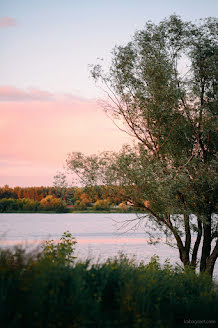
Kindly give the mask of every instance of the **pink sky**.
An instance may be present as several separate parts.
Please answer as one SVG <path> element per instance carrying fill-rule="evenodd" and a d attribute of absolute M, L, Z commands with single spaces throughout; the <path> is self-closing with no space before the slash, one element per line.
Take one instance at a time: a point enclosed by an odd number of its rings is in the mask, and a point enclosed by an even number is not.
<path fill-rule="evenodd" d="M 118 130 L 107 117 L 96 101 L 79 98 L 72 95 L 55 95 L 43 90 L 32 89 L 24 90 L 19 89 L 12 86 L 2 86 L 0 89 L 0 154 L 0 186 L 7 184 L 11 186 L 48 185 L 52 185 L 53 177 L 58 169 L 61 171 L 68 152 L 79 151 L 86 153 L 94 153 L 107 150 L 118 150 L 123 143 L 127 142 L 127 136 Z"/>
<path fill-rule="evenodd" d="M 213 16 L 218 10 L 218 1 L 188 0 L 179 1 L 167 0 L 145 1 L 141 0 L 135 1 L 130 0 L 120 1 L 115 0 L 107 1 L 96 0 L 88 1 L 46 1 L 40 0 L 36 1 L 20 0 L 18 1 L 0 1 L 0 42 L 1 46 L 0 75 L 0 187 L 4 184 L 26 186 L 52 185 L 57 170 L 61 171 L 68 152 L 79 151 L 87 153 L 94 153 L 107 150 L 119 150 L 122 144 L 129 141 L 129 137 L 117 129 L 97 105 L 96 101 L 86 99 L 97 99 L 99 92 L 90 76 L 88 65 L 98 63 L 97 58 L 103 58 L 105 67 L 109 66 L 111 59 L 111 52 L 115 45 L 124 45 L 130 41 L 136 30 L 140 31 L 149 20 L 157 23 L 174 13 L 178 14 L 186 21 Z"/>

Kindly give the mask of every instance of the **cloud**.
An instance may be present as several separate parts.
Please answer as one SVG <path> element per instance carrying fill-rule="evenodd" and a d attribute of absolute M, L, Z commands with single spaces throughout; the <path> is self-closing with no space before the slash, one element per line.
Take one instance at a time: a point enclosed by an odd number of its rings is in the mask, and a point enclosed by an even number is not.
<path fill-rule="evenodd" d="M 12 86 L 0 86 L 0 101 L 6 102 L 11 101 L 25 101 L 51 101 L 53 98 L 53 94 L 49 92 L 37 89 L 38 88 L 31 88 L 26 91 L 17 88 Z"/>
<path fill-rule="evenodd" d="M 26 90 L 21 89 L 10 85 L 3 85 L 1 86 L 0 87 L 0 102 L 31 102 L 35 101 L 40 102 L 53 102 L 55 101 L 67 103 L 72 105 L 73 104 L 77 105 L 81 103 L 82 104 L 86 103 L 91 104 L 89 103 L 97 102 L 95 100 L 77 96 L 73 94 L 67 93 L 56 93 L 54 94 L 48 91 L 43 90 L 36 88 L 29 88 Z"/>
<path fill-rule="evenodd" d="M 17 21 L 14 19 L 10 17 L 0 17 L 0 28 L 4 28 L 16 26 L 17 25 Z"/>

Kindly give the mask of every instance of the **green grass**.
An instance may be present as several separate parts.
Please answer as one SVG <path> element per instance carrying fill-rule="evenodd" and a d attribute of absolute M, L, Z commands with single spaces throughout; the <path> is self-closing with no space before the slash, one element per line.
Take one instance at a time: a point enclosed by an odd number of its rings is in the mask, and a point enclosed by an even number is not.
<path fill-rule="evenodd" d="M 4 250 L 0 250 L 0 326 L 4 328 L 39 327 L 54 328 L 58 327 L 99 328 L 123 328 L 184 327 L 184 320 L 217 320 L 218 308 L 218 298 L 213 283 L 207 275 L 197 275 L 191 271 L 184 272 L 179 269 L 173 268 L 166 263 L 162 268 L 159 264 L 157 258 L 153 258 L 150 263 L 146 265 L 142 263 L 139 265 L 122 255 L 113 259 L 109 259 L 103 263 L 93 263 L 89 261 L 80 261 L 68 256 L 75 242 L 72 238 L 69 242 L 69 234 L 65 234 L 65 236 L 59 244 L 53 246 L 50 242 L 46 244 L 42 253 L 29 254 L 19 248 Z M 210 327 L 216 326 L 211 323 Z M 200 327 L 205 327 L 201 323 Z"/>

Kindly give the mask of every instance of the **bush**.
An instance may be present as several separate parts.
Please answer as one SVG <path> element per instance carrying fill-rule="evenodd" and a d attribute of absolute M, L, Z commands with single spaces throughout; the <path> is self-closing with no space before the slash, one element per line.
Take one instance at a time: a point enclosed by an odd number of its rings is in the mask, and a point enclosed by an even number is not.
<path fill-rule="evenodd" d="M 34 211 L 37 211 L 39 208 L 40 203 L 38 201 L 30 200 L 32 199 L 27 199 L 23 198 L 25 199 L 1 199 L 0 202 L 0 212 L 7 212 L 26 211 L 30 212 Z"/>
<path fill-rule="evenodd" d="M 40 206 L 42 210 L 49 211 L 64 212 L 66 207 L 66 205 L 60 198 L 56 198 L 51 195 L 48 195 L 40 201 Z"/>
<path fill-rule="evenodd" d="M 97 327 L 101 328 L 110 327 L 119 328 L 182 327 L 185 319 L 197 320 L 216 320 L 218 311 L 217 304 L 217 295 L 210 277 L 203 275 L 198 276 L 192 271 L 183 272 L 179 269 L 174 269 L 166 263 L 162 268 L 157 258 L 153 258 L 149 264 L 136 265 L 134 261 L 129 259 L 122 255 L 113 259 L 109 259 L 103 263 L 94 264 L 89 261 L 81 262 L 67 256 L 74 250 L 75 241 L 70 234 L 65 233 L 58 244 L 53 246 L 48 241 L 40 255 L 28 254 L 22 250 L 0 250 L 0 321 L 2 327 L 73 327 L 86 328 Z"/>
<path fill-rule="evenodd" d="M 28 211 L 30 212 L 39 210 L 40 204 L 38 201 L 36 201 L 29 199 L 23 198 L 25 199 L 18 199 L 17 201 L 19 210 Z"/>
<path fill-rule="evenodd" d="M 0 212 L 13 211 L 18 209 L 17 200 L 11 198 L 5 199 L 7 198 L 4 198 L 0 200 Z"/>
<path fill-rule="evenodd" d="M 87 206 L 83 201 L 77 200 L 76 201 L 73 208 L 75 210 L 81 211 L 82 210 L 87 210 Z"/>
<path fill-rule="evenodd" d="M 119 209 L 123 210 L 122 211 L 122 212 L 126 212 L 128 209 L 127 205 L 123 202 L 119 204 Z"/>
<path fill-rule="evenodd" d="M 41 259 L 49 260 L 49 261 L 61 263 L 66 264 L 72 264 L 72 263 L 75 258 L 73 255 L 73 253 L 75 249 L 74 247 L 76 243 L 76 241 L 69 231 L 63 233 L 59 242 L 57 243 L 53 240 L 46 241 L 42 246 L 43 252 L 42 250 Z"/>
<path fill-rule="evenodd" d="M 110 200 L 106 199 L 102 199 L 104 200 L 97 200 L 93 206 L 93 209 L 96 210 L 109 210 L 110 208 L 110 202 L 111 204 Z"/>

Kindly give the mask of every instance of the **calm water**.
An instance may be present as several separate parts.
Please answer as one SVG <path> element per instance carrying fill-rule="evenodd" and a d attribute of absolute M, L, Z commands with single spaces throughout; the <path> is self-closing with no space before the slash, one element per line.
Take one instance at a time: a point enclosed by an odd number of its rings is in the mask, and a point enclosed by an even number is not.
<path fill-rule="evenodd" d="M 8 246 L 18 244 L 31 245 L 37 245 L 44 240 L 53 239 L 58 240 L 63 232 L 69 230 L 76 239 L 78 243 L 76 247 L 76 255 L 82 258 L 90 257 L 102 260 L 117 255 L 120 251 L 131 257 L 135 256 L 137 260 L 149 261 L 151 257 L 155 254 L 160 257 L 161 262 L 168 258 L 172 264 L 179 262 L 178 255 L 178 251 L 162 243 L 155 245 L 147 245 L 148 238 L 145 233 L 145 227 L 142 225 L 135 230 L 130 230 L 134 223 L 130 224 L 126 227 L 121 226 L 127 221 L 136 218 L 135 214 L 94 214 L 0 214 L 0 246 Z M 218 278 L 218 263 L 216 263 L 215 274 Z"/>

